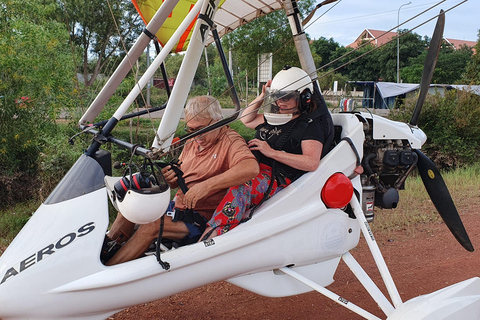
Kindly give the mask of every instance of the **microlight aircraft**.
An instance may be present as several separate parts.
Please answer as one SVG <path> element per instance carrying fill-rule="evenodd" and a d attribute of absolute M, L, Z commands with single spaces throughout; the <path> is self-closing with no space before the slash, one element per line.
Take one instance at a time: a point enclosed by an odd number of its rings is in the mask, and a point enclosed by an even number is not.
<path fill-rule="evenodd" d="M 454 236 L 467 251 L 474 251 L 473 247 L 441 175 L 432 162 L 420 151 L 427 137 L 416 124 L 432 76 L 442 39 L 445 13 L 439 14 L 423 72 L 417 105 L 410 124 L 397 122 L 366 112 L 345 112 L 332 114 L 336 133 L 334 145 L 316 171 L 307 173 L 259 207 L 250 221 L 223 235 L 193 244 L 170 249 L 157 242 L 157 253 L 114 266 L 105 266 L 99 258 L 108 224 L 108 197 L 114 202 L 112 188 L 108 188 L 112 173 L 112 156 L 101 146 L 112 143 L 130 150 L 133 155 L 144 158 L 148 165 L 141 168 L 154 174 L 158 157 L 169 151 L 204 46 L 214 41 L 220 46 L 219 37 L 257 17 L 275 10 L 286 10 L 301 64 L 319 91 L 316 71 L 295 0 L 201 0 L 195 1 L 165 0 L 159 8 L 137 0 L 135 4 L 147 26 L 116 71 L 79 121 L 82 133 L 93 134 L 93 141 L 52 193 L 34 214 L 0 258 L 0 319 L 103 319 L 127 307 L 157 299 L 214 282 L 224 280 L 258 294 L 273 297 L 296 295 L 315 290 L 367 319 L 380 319 L 327 289 L 341 259 L 353 272 L 389 320 L 440 319 L 480 319 L 480 278 L 475 277 L 434 292 L 403 302 L 367 221 L 368 213 L 374 205 L 392 209 L 398 201 L 398 191 L 413 168 L 417 167 L 433 203 Z M 115 138 L 113 130 L 170 51 L 185 51 L 185 57 L 165 108 L 164 114 L 151 148 L 137 146 Z M 131 62 L 138 58 L 155 34 L 163 48 L 144 75 L 108 121 L 95 122 L 100 112 L 130 69 Z M 389 293 L 387 297 L 368 276 L 349 251 L 357 246 L 362 233 Z M 157 169 L 156 192 L 160 195 L 167 192 Z M 239 105 L 228 68 L 225 69 L 237 110 Z M 360 176 L 351 175 L 360 163 L 367 174 Z M 178 24 L 168 32 L 169 21 L 179 18 Z M 221 126 L 237 118 L 238 114 L 219 122 Z M 215 127 L 210 126 L 194 134 L 202 134 Z M 329 0 L 318 4 L 317 8 L 334 1 Z"/>

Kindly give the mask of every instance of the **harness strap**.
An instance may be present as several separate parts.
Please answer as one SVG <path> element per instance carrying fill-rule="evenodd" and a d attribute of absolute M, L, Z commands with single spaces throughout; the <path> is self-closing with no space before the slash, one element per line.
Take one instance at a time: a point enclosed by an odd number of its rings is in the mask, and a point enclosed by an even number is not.
<path fill-rule="evenodd" d="M 167 262 L 162 260 L 160 256 L 161 254 L 161 249 L 160 249 L 163 232 L 164 226 L 164 214 L 161 218 L 161 222 L 157 239 L 156 248 L 156 257 L 158 262 L 162 267 L 163 269 L 168 271 L 170 268 L 170 264 Z"/>
<path fill-rule="evenodd" d="M 206 223 L 202 216 L 191 209 L 183 210 L 176 208 L 175 208 L 173 213 L 172 214 L 172 220 L 173 222 L 182 221 L 186 223 L 190 223 L 195 225 L 200 228 L 205 229 L 206 225 Z"/>
<path fill-rule="evenodd" d="M 291 135 L 291 139 L 294 145 L 299 145 L 297 144 L 301 143 L 301 139 L 303 136 L 309 124 L 315 120 L 317 118 L 321 116 L 319 109 L 317 109 L 308 114 L 302 113 L 299 118 L 299 119 L 296 130 L 293 131 Z"/>

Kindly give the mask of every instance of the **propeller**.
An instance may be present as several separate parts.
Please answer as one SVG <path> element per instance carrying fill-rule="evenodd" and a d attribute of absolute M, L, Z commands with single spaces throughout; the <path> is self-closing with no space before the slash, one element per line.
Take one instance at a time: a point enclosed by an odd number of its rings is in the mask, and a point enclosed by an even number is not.
<path fill-rule="evenodd" d="M 445 24 L 445 15 L 443 10 L 441 10 L 434 31 L 427 54 L 427 56 L 422 75 L 419 87 L 420 88 L 419 95 L 410 123 L 411 126 L 416 126 L 418 122 L 419 115 L 429 89 L 440 50 L 443 39 L 443 32 Z"/>
<path fill-rule="evenodd" d="M 424 154 L 420 150 L 416 149 L 414 151 L 418 156 L 418 160 L 417 164 L 420 175 L 427 191 L 438 212 L 451 232 L 462 246 L 469 251 L 473 253 L 474 249 L 462 222 L 448 189 L 440 173 L 432 161 Z"/>
<path fill-rule="evenodd" d="M 432 161 L 418 149 L 413 150 L 418 156 L 417 167 L 428 194 L 437 210 L 440 215 L 451 232 L 462 246 L 468 251 L 473 252 L 474 248 L 469 238 L 446 185 L 440 173 Z M 420 84 L 420 93 L 410 123 L 410 127 L 416 127 L 418 122 L 419 115 L 427 94 L 430 85 L 443 38 L 443 31 L 445 23 L 445 18 L 444 11 L 441 9 L 428 52 Z"/>

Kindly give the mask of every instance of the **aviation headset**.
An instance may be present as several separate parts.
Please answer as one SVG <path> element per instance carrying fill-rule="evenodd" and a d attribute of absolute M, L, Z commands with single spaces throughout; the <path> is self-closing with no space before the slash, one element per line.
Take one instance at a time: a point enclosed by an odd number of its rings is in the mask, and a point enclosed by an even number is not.
<path fill-rule="evenodd" d="M 300 99 L 299 110 L 301 113 L 306 111 L 307 113 L 310 112 L 312 100 L 312 94 L 309 88 L 307 88 L 303 90 L 300 95 Z"/>

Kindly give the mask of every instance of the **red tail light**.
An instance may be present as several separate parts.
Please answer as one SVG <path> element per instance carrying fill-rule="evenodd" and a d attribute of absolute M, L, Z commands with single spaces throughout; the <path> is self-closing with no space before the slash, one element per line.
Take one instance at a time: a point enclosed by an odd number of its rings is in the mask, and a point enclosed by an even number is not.
<path fill-rule="evenodd" d="M 346 206 L 350 201 L 352 197 L 353 193 L 353 185 L 348 177 L 341 173 L 335 173 L 327 180 L 321 192 L 321 197 L 326 206 L 330 208 L 342 208 Z"/>

